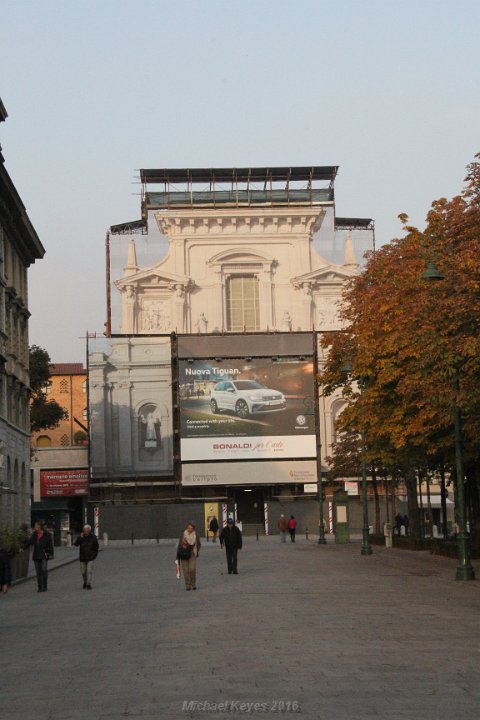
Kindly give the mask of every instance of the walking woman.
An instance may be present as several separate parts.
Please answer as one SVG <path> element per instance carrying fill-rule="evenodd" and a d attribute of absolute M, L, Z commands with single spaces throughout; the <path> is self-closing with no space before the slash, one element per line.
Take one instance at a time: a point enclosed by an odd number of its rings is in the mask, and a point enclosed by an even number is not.
<path fill-rule="evenodd" d="M 195 526 L 192 522 L 188 522 L 185 529 L 179 539 L 177 550 L 177 558 L 180 562 L 185 582 L 186 591 L 196 590 L 196 562 L 201 546 L 201 541 L 195 530 Z"/>
<path fill-rule="evenodd" d="M 48 572 L 48 560 L 53 559 L 54 553 L 52 537 L 51 533 L 46 530 L 44 521 L 40 521 L 34 524 L 34 529 L 29 539 L 25 544 L 25 548 L 31 545 L 33 546 L 32 558 L 34 562 L 37 578 L 38 592 L 43 592 L 47 591 Z"/>

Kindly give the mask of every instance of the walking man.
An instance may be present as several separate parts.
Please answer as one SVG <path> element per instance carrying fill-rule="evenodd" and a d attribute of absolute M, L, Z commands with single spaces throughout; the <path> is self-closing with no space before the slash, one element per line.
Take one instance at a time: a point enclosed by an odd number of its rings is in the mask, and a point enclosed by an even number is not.
<path fill-rule="evenodd" d="M 216 516 L 213 516 L 210 521 L 209 525 L 209 529 L 213 536 L 211 541 L 215 544 L 217 535 L 219 528 L 218 520 L 217 520 Z"/>
<path fill-rule="evenodd" d="M 90 525 L 86 524 L 83 528 L 81 535 L 76 539 L 74 545 L 80 547 L 79 556 L 81 572 L 83 579 L 83 588 L 90 590 L 92 589 L 93 564 L 98 554 L 99 548 L 99 544 L 97 538 L 94 534 Z"/>
<path fill-rule="evenodd" d="M 54 551 L 52 536 L 46 529 L 44 521 L 39 521 L 34 524 L 34 529 L 30 537 L 23 546 L 25 550 L 29 546 L 33 546 L 33 550 L 32 557 L 35 567 L 37 579 L 38 592 L 46 592 L 48 581 L 48 560 L 53 559 Z"/>
<path fill-rule="evenodd" d="M 238 574 L 237 565 L 237 553 L 242 547 L 242 535 L 238 527 L 235 526 L 233 518 L 229 518 L 226 527 L 224 527 L 220 535 L 220 541 L 221 547 L 225 546 L 228 571 L 229 574 Z"/>
<path fill-rule="evenodd" d="M 295 542 L 296 527 L 297 523 L 295 518 L 292 514 L 287 524 L 287 525 L 290 535 L 291 542 Z"/>
<path fill-rule="evenodd" d="M 279 518 L 277 526 L 280 533 L 281 542 L 283 543 L 287 542 L 286 541 L 287 521 L 284 515 L 285 514 L 281 514 L 280 518 Z"/>

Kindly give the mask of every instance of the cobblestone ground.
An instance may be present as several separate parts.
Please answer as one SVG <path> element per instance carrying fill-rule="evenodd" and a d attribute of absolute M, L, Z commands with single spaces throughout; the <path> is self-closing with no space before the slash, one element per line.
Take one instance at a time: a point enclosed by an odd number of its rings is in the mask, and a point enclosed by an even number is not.
<path fill-rule="evenodd" d="M 111 546 L 104 549 L 96 562 L 93 591 L 82 590 L 78 562 L 51 571 L 48 594 L 37 594 L 34 579 L 15 587 L 0 599 L 0 639 L 1 717 L 17 720 L 33 717 L 39 720 L 103 720 L 254 716 L 270 718 L 295 717 L 324 720 L 360 720 L 376 718 L 398 720 L 477 720 L 480 714 L 480 582 L 455 582 L 455 561 L 421 553 L 375 548 L 372 557 L 361 557 L 359 544 L 318 546 L 301 538 L 294 544 L 274 538 L 247 538 L 239 557 L 239 576 L 226 574 L 225 558 L 218 545 L 204 543 L 198 565 L 198 591 L 185 593 L 183 582 L 174 577 L 174 542 Z"/>

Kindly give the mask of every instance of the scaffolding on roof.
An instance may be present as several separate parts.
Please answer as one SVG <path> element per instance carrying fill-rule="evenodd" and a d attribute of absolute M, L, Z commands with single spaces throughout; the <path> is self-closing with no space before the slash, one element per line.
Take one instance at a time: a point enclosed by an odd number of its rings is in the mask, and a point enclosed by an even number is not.
<path fill-rule="evenodd" d="M 142 185 L 142 217 L 146 218 L 149 210 L 166 209 L 181 206 L 198 207 L 215 207 L 219 206 L 248 207 L 253 205 L 274 206 L 332 204 L 334 200 L 334 182 L 338 170 L 338 166 L 304 166 L 306 167 L 173 169 L 140 169 L 140 178 Z M 151 185 L 163 185 L 163 189 L 152 191 L 147 188 Z"/>

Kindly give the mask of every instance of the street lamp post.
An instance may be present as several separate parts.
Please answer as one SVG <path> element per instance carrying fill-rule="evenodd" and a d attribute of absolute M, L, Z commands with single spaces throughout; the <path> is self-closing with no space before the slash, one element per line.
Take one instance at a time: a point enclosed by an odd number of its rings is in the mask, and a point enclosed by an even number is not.
<path fill-rule="evenodd" d="M 455 399 L 454 414 L 455 448 L 456 466 L 457 498 L 458 507 L 457 512 L 459 531 L 457 538 L 459 557 L 459 564 L 456 571 L 456 580 L 474 580 L 475 576 L 473 568 L 470 561 L 469 536 L 467 531 L 466 520 L 464 488 L 464 476 L 462 446 L 461 421 L 461 415 L 459 407 Z M 459 375 L 457 369 L 455 379 L 455 390 L 458 391 L 459 387 Z"/>
<path fill-rule="evenodd" d="M 323 486 L 322 479 L 321 456 L 321 447 L 320 442 L 318 442 L 317 449 L 317 488 L 318 492 L 319 514 L 319 535 L 318 544 L 326 544 L 324 521 Z"/>
<path fill-rule="evenodd" d="M 457 366 L 455 376 L 454 423 L 455 451 L 457 495 L 456 511 L 458 520 L 459 530 L 457 537 L 457 542 L 459 558 L 459 564 L 456 571 L 456 580 L 474 580 L 475 576 L 473 568 L 470 561 L 469 536 L 467 532 L 464 487 L 464 477 L 462 443 L 461 413 L 457 398 L 458 393 L 460 386 L 459 371 Z M 422 275 L 422 279 L 429 281 L 439 281 L 444 280 L 444 276 L 438 271 L 432 259 L 430 260 L 427 269 Z"/>
<path fill-rule="evenodd" d="M 367 473 L 365 455 L 365 434 L 363 428 L 360 433 L 361 441 L 361 465 L 362 487 L 362 512 L 363 516 L 362 537 L 362 542 L 361 555 L 372 555 L 373 551 L 369 540 L 370 530 L 369 526 L 368 509 L 367 480 Z M 342 373 L 346 375 L 350 374 L 352 370 L 351 363 L 347 359 L 342 368 Z M 361 377 L 357 381 L 362 394 L 365 386 L 365 378 Z"/>
<path fill-rule="evenodd" d="M 362 481 L 362 501 L 363 517 L 362 542 L 361 555 L 371 555 L 373 551 L 369 541 L 369 536 L 370 532 L 369 528 L 368 507 L 367 484 L 367 476 L 365 456 L 365 438 L 363 429 L 361 433 L 362 453 L 361 469 Z"/>
<path fill-rule="evenodd" d="M 316 459 L 317 481 L 317 493 L 319 508 L 319 535 L 318 544 L 326 544 L 324 525 L 323 483 L 322 485 L 321 445 L 320 414 L 319 394 L 320 396 L 320 384 L 318 380 L 318 350 L 316 338 L 314 335 L 314 372 L 317 379 L 315 386 L 314 409 L 314 414 L 316 430 Z"/>

